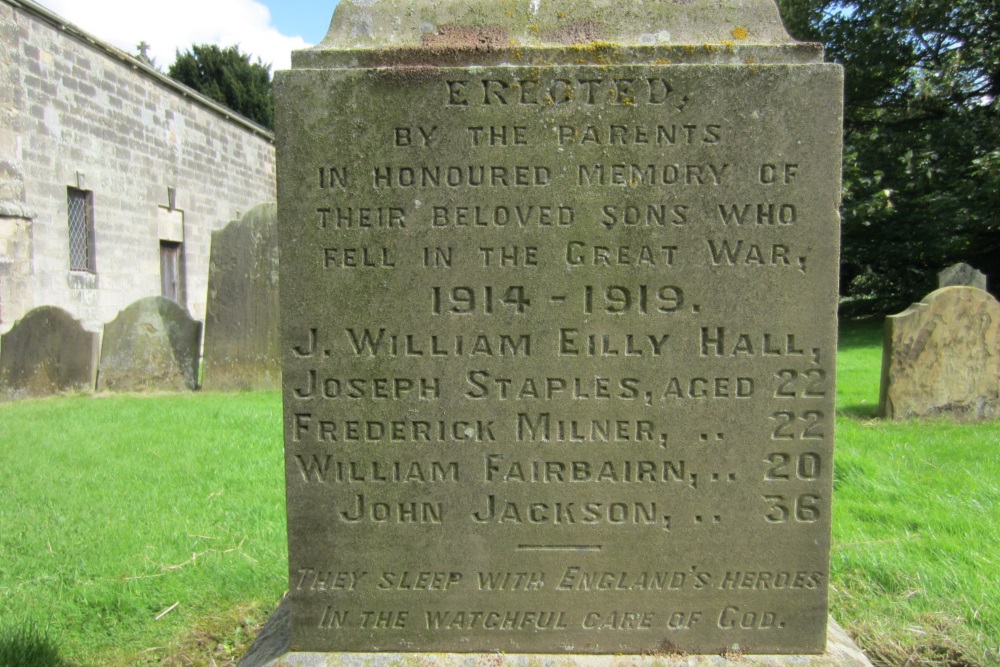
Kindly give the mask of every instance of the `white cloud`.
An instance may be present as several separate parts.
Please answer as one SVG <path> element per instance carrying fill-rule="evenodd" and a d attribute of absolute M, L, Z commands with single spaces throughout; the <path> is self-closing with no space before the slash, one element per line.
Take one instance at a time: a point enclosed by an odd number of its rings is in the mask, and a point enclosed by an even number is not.
<path fill-rule="evenodd" d="M 255 0 L 172 0 L 168 2 L 125 0 L 40 0 L 44 6 L 98 38 L 134 55 L 140 40 L 150 44 L 149 54 L 164 71 L 174 61 L 176 51 L 184 52 L 193 44 L 209 43 L 224 46 L 239 44 L 241 51 L 272 65 L 272 70 L 289 68 L 291 51 L 308 46 L 302 38 L 283 35 L 271 24 L 270 9 Z"/>

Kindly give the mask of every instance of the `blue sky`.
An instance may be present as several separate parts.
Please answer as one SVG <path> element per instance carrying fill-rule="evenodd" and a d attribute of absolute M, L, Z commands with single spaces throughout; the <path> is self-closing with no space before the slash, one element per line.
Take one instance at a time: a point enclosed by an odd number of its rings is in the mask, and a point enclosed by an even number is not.
<path fill-rule="evenodd" d="M 337 0 L 171 0 L 167 2 L 146 2 L 134 0 L 35 0 L 45 7 L 98 38 L 133 54 L 139 42 L 144 41 L 150 45 L 149 53 L 160 67 L 164 69 L 172 63 L 178 50 L 184 51 L 194 44 L 212 43 L 221 46 L 239 44 L 242 50 L 279 69 L 288 68 L 291 51 L 318 43 L 326 34 Z"/>
<path fill-rule="evenodd" d="M 301 35 L 309 44 L 315 44 L 322 40 L 325 35 L 336 4 L 336 0 L 260 0 L 270 9 L 273 23 L 284 35 Z"/>

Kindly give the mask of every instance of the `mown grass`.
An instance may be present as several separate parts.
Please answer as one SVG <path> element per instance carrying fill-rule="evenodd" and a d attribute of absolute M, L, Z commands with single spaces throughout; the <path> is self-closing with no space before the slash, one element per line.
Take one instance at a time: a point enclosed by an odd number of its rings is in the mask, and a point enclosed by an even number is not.
<path fill-rule="evenodd" d="M 167 652 L 170 639 L 204 619 L 229 614 L 236 606 L 273 605 L 286 586 L 280 400 L 276 393 L 227 395 L 201 394 L 147 397 L 61 398 L 0 405 L 0 434 L 5 462 L 0 491 L 0 625 L 11 609 L 59 641 L 62 657 L 79 665 L 159 664 Z"/>
<path fill-rule="evenodd" d="M 881 364 L 881 323 L 850 323 L 842 327 L 838 367 L 838 423 L 834 502 L 831 606 L 836 617 L 856 635 L 872 659 L 885 665 L 1000 666 L 1000 423 L 969 425 L 940 420 L 891 422 L 875 419 Z"/>
<path fill-rule="evenodd" d="M 0 650 L 59 650 L 35 663 L 0 661 L 28 667 L 231 664 L 286 588 L 280 400 L 278 393 L 201 394 L 61 398 L 0 405 L 0 445 L 4 458 L 0 495 Z M 939 421 L 886 423 L 875 419 L 881 356 L 881 323 L 852 323 L 842 328 L 838 378 L 838 434 L 835 482 L 831 601 L 833 615 L 853 633 L 877 664 L 904 667 L 1000 666 L 1000 424 L 960 425 Z"/>

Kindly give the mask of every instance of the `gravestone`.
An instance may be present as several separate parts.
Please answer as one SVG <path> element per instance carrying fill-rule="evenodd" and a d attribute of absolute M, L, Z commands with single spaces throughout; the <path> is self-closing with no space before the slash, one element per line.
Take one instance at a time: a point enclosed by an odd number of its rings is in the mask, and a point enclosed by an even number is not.
<path fill-rule="evenodd" d="M 276 205 L 272 203 L 255 206 L 240 219 L 212 233 L 212 238 L 205 325 L 203 389 L 222 391 L 276 389 L 280 387 L 280 370 L 278 312 L 278 249 L 276 227 Z"/>
<path fill-rule="evenodd" d="M 660 2 L 423 2 L 342 0 L 322 45 L 293 55 L 293 69 L 276 75 L 282 350 L 290 584 L 290 648 L 304 664 L 337 664 L 358 652 L 474 653 L 502 664 L 500 653 L 565 654 L 581 665 L 583 654 L 628 654 L 631 664 L 676 653 L 816 654 L 831 665 L 826 638 L 833 437 L 842 69 L 822 62 L 822 47 L 791 42 L 771 0 Z"/>
<path fill-rule="evenodd" d="M 49 395 L 64 392 L 93 391 L 97 369 L 98 334 L 84 329 L 81 323 L 64 310 L 53 306 L 43 306 L 30 311 L 0 338 L 0 396 L 8 399 Z"/>
<path fill-rule="evenodd" d="M 938 287 L 941 288 L 952 286 L 965 286 L 974 287 L 984 291 L 987 289 L 987 278 L 985 274 L 977 270 L 973 267 L 964 263 L 957 263 L 945 269 L 938 274 Z"/>
<path fill-rule="evenodd" d="M 879 413 L 882 417 L 894 419 L 947 416 L 964 421 L 980 421 L 1000 418 L 1000 303 L 987 292 L 973 287 L 946 287 L 933 292 L 901 313 L 886 318 L 883 347 L 883 363 L 880 390 Z"/>
<path fill-rule="evenodd" d="M 183 307 L 164 297 L 157 296 L 140 299 L 119 312 L 118 316 L 104 327 L 98 383 L 98 390 L 126 392 L 147 391 L 177 391 L 197 389 L 201 323 L 193 319 Z"/>

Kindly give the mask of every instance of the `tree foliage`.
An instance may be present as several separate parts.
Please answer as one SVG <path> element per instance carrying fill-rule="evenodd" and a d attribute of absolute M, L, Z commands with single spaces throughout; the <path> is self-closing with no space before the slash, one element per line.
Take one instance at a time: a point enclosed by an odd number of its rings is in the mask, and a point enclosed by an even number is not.
<path fill-rule="evenodd" d="M 962 260 L 991 275 L 994 291 L 1000 278 L 1000 6 L 995 1 L 969 0 L 778 0 L 788 29 L 797 39 L 824 42 L 829 58 L 845 66 L 845 126 L 841 289 L 849 313 L 896 311 L 935 288 L 937 271 Z"/>
<path fill-rule="evenodd" d="M 269 129 L 273 129 L 273 114 L 272 87 L 269 64 L 265 64 L 258 58 L 256 62 L 251 61 L 250 55 L 241 53 L 237 45 L 223 48 L 210 44 L 192 46 L 190 50 L 182 54 L 177 52 L 176 60 L 168 69 L 169 76 Z"/>

